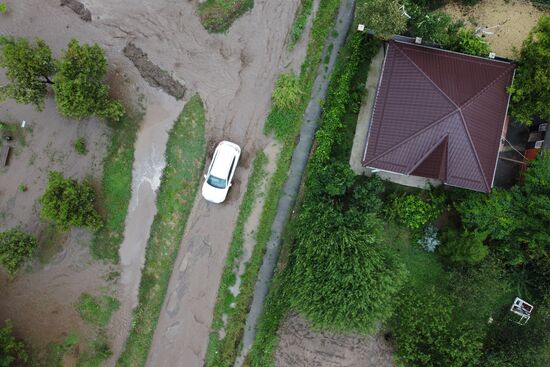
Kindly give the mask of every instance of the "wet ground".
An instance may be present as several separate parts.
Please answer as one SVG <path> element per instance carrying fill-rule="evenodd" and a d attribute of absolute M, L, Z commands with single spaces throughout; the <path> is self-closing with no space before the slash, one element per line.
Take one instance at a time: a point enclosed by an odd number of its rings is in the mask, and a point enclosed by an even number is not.
<path fill-rule="evenodd" d="M 293 314 L 286 319 L 278 333 L 279 344 L 275 354 L 275 367 L 392 367 L 396 365 L 393 360 L 391 347 L 381 334 L 367 336 L 347 335 L 339 335 L 328 332 L 317 332 L 312 330 L 300 316 Z"/>

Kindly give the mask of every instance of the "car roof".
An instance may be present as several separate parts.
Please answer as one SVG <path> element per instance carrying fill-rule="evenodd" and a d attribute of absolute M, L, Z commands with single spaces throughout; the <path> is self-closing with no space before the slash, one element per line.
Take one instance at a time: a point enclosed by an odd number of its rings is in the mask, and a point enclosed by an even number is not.
<path fill-rule="evenodd" d="M 228 145 L 220 144 L 216 150 L 215 160 L 213 163 L 210 174 L 216 177 L 221 178 L 227 178 L 231 165 L 232 161 L 236 154 L 235 149 Z"/>

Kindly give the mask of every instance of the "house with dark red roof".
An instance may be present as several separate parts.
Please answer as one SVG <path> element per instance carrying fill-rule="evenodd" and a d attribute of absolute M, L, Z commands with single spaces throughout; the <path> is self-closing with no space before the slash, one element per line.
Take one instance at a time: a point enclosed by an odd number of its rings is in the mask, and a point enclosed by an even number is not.
<path fill-rule="evenodd" d="M 506 91 L 513 81 L 514 65 L 507 61 L 472 56 L 417 44 L 393 40 L 388 42 L 372 110 L 362 160 L 363 166 L 396 174 L 416 176 L 438 180 L 448 185 L 484 192 L 492 190 L 501 139 L 507 115 L 509 97 Z"/>

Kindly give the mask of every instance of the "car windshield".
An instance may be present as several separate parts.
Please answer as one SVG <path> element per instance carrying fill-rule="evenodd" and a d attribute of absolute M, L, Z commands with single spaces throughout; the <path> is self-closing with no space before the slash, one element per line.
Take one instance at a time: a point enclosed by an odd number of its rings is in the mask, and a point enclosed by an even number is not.
<path fill-rule="evenodd" d="M 218 178 L 212 175 L 210 175 L 207 181 L 209 185 L 210 185 L 216 188 L 223 189 L 226 187 L 226 180 L 224 179 Z"/>

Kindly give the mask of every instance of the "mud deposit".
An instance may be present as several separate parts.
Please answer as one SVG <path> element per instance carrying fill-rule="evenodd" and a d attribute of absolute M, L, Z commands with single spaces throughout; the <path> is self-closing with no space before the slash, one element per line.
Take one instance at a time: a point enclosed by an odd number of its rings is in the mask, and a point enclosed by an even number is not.
<path fill-rule="evenodd" d="M 540 16 L 550 14 L 550 9 L 544 10 L 534 7 L 530 1 L 526 0 L 484 0 L 473 6 L 462 6 L 457 2 L 451 2 L 446 6 L 442 10 L 450 15 L 455 20 L 465 20 L 467 25 L 473 29 L 485 29 L 488 33 L 481 33 L 490 46 L 492 51 L 501 56 L 514 59 L 518 57 L 517 51 L 521 49 L 522 43 L 527 36 L 529 32 L 536 24 Z"/>
<path fill-rule="evenodd" d="M 278 334 L 279 344 L 275 354 L 275 367 L 392 367 L 396 365 L 393 361 L 391 348 L 381 334 L 366 336 L 338 335 L 326 332 L 318 332 L 312 331 L 305 321 L 297 315 L 290 315 L 279 330 Z"/>
<path fill-rule="evenodd" d="M 177 99 L 182 99 L 185 94 L 185 87 L 178 81 L 172 78 L 169 73 L 163 70 L 156 65 L 149 61 L 147 54 L 130 42 L 129 44 L 124 47 L 123 52 L 125 56 L 129 58 L 138 70 L 142 77 L 154 88 L 161 88 L 163 91 Z"/>
<path fill-rule="evenodd" d="M 60 5 L 62 6 L 66 6 L 75 12 L 83 21 L 90 22 L 92 19 L 91 12 L 80 2 L 76 0 L 61 0 Z"/>

